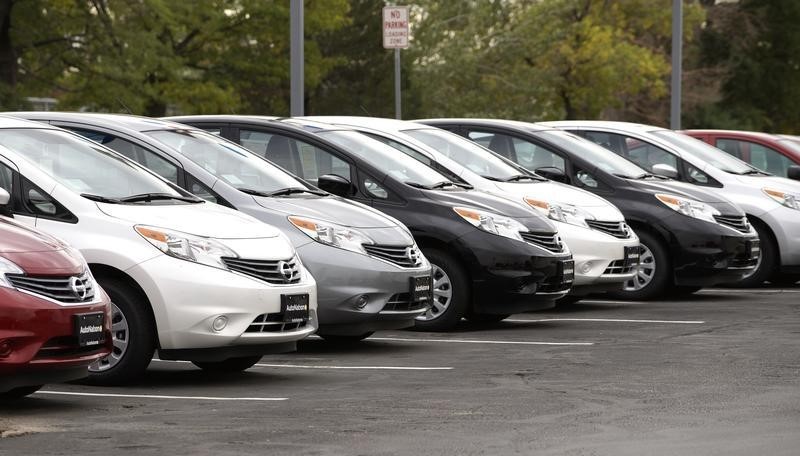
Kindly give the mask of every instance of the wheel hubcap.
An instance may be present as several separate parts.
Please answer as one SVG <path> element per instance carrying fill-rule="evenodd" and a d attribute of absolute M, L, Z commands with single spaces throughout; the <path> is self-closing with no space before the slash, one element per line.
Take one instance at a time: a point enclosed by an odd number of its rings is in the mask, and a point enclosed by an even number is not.
<path fill-rule="evenodd" d="M 428 321 L 436 319 L 445 313 L 449 306 L 452 300 L 452 285 L 449 277 L 444 270 L 436 265 L 432 264 L 433 290 L 433 299 L 431 307 L 423 314 L 416 318 L 422 321 Z"/>
<path fill-rule="evenodd" d="M 115 367 L 124 356 L 127 350 L 129 342 L 129 326 L 127 320 L 122 312 L 116 305 L 112 303 L 112 322 L 111 332 L 113 344 L 112 351 L 110 355 L 93 363 L 89 368 L 90 372 L 103 372 Z"/>
<path fill-rule="evenodd" d="M 642 244 L 640 246 L 640 262 L 634 277 L 625 284 L 624 291 L 637 291 L 642 289 L 651 283 L 656 271 L 656 263 L 652 252 L 646 245 Z"/>

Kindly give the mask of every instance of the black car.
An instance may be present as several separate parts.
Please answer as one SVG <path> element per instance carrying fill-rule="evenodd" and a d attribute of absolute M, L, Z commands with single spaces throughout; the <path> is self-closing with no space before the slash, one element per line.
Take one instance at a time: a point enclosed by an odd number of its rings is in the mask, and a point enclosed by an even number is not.
<path fill-rule="evenodd" d="M 450 329 L 463 317 L 480 322 L 498 321 L 513 313 L 552 307 L 555 301 L 569 291 L 574 275 L 574 266 L 568 248 L 560 239 L 553 224 L 537 213 L 521 205 L 470 189 L 467 185 L 453 181 L 410 157 L 395 152 L 392 148 L 349 129 L 307 121 L 247 116 L 189 116 L 169 119 L 219 134 L 242 145 L 323 190 L 369 205 L 399 220 L 408 227 L 425 255 L 432 263 L 434 279 L 434 304 L 429 312 L 418 319 L 417 328 L 429 330 Z"/>
<path fill-rule="evenodd" d="M 457 119 L 431 119 L 418 122 L 445 129 L 466 137 L 538 174 L 588 190 L 614 203 L 623 213 L 628 223 L 639 236 L 642 246 L 639 273 L 636 280 L 623 294 L 633 298 L 649 299 L 661 296 L 669 290 L 679 293 L 691 293 L 703 287 L 739 281 L 757 265 L 759 252 L 759 239 L 740 208 L 716 193 L 704 189 L 651 174 L 632 163 L 597 145 L 564 131 L 529 123 L 499 120 Z"/>

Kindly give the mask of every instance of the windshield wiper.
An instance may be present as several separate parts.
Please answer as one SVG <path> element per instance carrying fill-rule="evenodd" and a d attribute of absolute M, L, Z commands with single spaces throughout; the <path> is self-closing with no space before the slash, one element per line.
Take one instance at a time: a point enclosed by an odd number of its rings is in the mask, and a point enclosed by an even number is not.
<path fill-rule="evenodd" d="M 443 181 L 430 185 L 425 185 L 417 182 L 411 181 L 407 181 L 404 183 L 413 187 L 430 190 L 440 189 L 451 186 L 457 186 L 461 187 L 462 186 L 449 181 Z"/>
<path fill-rule="evenodd" d="M 523 180 L 535 180 L 532 176 L 519 174 L 507 178 L 503 181 L 508 182 L 517 182 Z"/>
<path fill-rule="evenodd" d="M 737 174 L 744 175 L 750 175 L 757 174 L 770 175 L 770 174 L 760 170 L 755 169 L 751 169 L 740 173 Z"/>
<path fill-rule="evenodd" d="M 110 198 L 99 195 L 84 193 L 82 193 L 79 195 L 93 201 L 106 203 L 113 204 L 119 204 L 122 202 L 116 198 Z"/>
<path fill-rule="evenodd" d="M 118 201 L 122 203 L 145 202 L 151 202 L 157 200 L 175 200 L 193 203 L 198 203 L 203 201 L 202 199 L 195 197 L 187 197 L 165 193 L 144 193 L 142 194 L 134 195 L 118 199 Z"/>
<path fill-rule="evenodd" d="M 266 193 L 262 196 L 274 197 L 275 196 L 287 196 L 292 194 L 307 193 L 316 195 L 321 196 L 326 196 L 328 193 L 317 191 L 311 190 L 306 188 L 296 187 L 291 187 L 289 188 L 285 188 Z"/>

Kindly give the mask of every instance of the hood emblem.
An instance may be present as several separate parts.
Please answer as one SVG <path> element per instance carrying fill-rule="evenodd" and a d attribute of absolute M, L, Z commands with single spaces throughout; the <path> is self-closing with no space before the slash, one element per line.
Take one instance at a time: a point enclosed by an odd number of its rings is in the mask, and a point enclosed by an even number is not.
<path fill-rule="evenodd" d="M 88 293 L 88 288 L 86 282 L 82 278 L 76 277 L 71 277 L 69 283 L 70 289 L 75 296 L 77 298 L 81 301 L 86 300 Z"/>
<path fill-rule="evenodd" d="M 290 264 L 285 261 L 279 261 L 277 267 L 278 265 L 278 271 L 282 277 L 285 283 L 289 283 L 293 279 L 295 271 Z"/>

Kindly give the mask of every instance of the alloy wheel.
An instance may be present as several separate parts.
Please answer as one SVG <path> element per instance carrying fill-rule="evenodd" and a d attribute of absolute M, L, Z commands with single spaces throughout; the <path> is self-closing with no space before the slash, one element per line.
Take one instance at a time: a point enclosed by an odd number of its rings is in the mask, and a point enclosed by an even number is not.
<path fill-rule="evenodd" d="M 431 307 L 423 314 L 416 318 L 422 321 L 429 321 L 437 318 L 444 314 L 449 307 L 452 301 L 452 284 L 450 278 L 443 269 L 432 263 L 433 291 L 433 298 Z"/>
<path fill-rule="evenodd" d="M 113 344 L 112 351 L 110 355 L 95 362 L 89 368 L 90 372 L 103 372 L 115 367 L 124 356 L 128 348 L 130 331 L 128 322 L 121 310 L 116 305 L 112 303 L 112 323 L 111 332 Z"/>
<path fill-rule="evenodd" d="M 656 265 L 655 258 L 651 250 L 646 245 L 642 244 L 640 246 L 640 262 L 637 268 L 636 274 L 631 280 L 627 281 L 624 287 L 624 291 L 637 291 L 642 289 L 651 283 L 655 275 L 656 269 Z"/>

